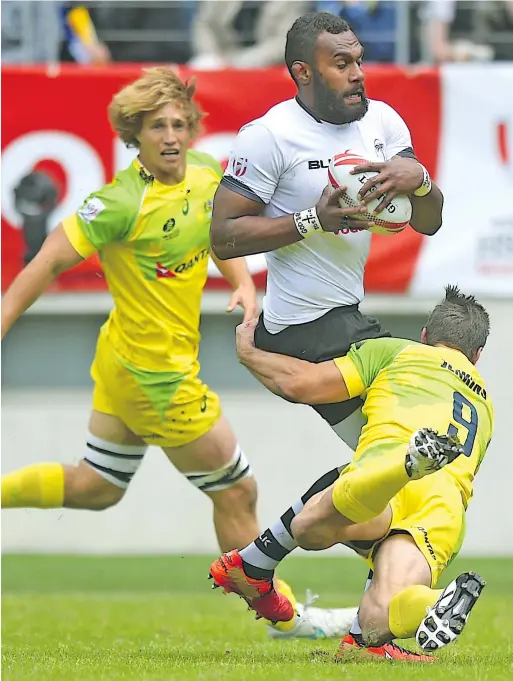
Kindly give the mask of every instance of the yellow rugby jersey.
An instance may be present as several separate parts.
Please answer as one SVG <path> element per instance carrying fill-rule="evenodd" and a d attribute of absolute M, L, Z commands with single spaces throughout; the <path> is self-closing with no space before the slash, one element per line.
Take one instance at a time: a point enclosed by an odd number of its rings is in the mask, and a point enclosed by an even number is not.
<path fill-rule="evenodd" d="M 199 327 L 201 298 L 206 279 L 210 247 L 209 236 L 213 197 L 222 175 L 221 167 L 210 155 L 189 149 L 185 179 L 175 186 L 164 185 L 151 177 L 138 160 L 116 175 L 113 181 L 88 197 L 77 213 L 63 221 L 63 227 L 73 247 L 85 259 L 97 251 L 114 301 L 114 307 L 102 330 L 118 353 L 135 366 L 149 370 L 186 372 L 196 359 L 199 345 Z"/>
<path fill-rule="evenodd" d="M 372 339 L 353 345 L 347 356 L 334 360 L 344 379 L 351 397 L 361 396 L 364 400 L 363 411 L 367 421 L 363 429 L 355 456 L 357 460 L 364 450 L 375 449 L 379 457 L 379 442 L 384 440 L 408 443 L 414 431 L 430 426 L 442 433 L 457 434 L 464 447 L 464 454 L 443 469 L 457 479 L 466 505 L 472 494 L 472 482 L 484 456 L 493 432 L 493 407 L 482 378 L 474 365 L 459 351 L 445 347 L 434 347 L 401 339 L 381 338 Z"/>

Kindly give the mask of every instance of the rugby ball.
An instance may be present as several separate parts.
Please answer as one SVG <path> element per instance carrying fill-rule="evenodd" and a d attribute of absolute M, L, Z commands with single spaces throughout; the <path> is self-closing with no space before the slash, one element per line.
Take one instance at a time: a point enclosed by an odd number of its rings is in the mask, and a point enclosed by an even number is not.
<path fill-rule="evenodd" d="M 358 192 L 369 179 L 379 173 L 375 172 L 366 172 L 353 175 L 349 173 L 355 166 L 365 164 L 369 161 L 347 149 L 345 153 L 334 155 L 329 164 L 328 175 L 330 187 L 335 190 L 341 186 L 347 186 L 346 190 L 339 201 L 342 208 L 359 205 L 361 201 L 358 197 Z M 376 224 L 367 231 L 379 234 L 395 234 L 402 231 L 408 224 L 412 214 L 412 207 L 409 197 L 405 195 L 400 195 L 395 197 L 389 205 L 377 215 L 372 214 L 381 201 L 382 197 L 375 198 L 367 204 L 368 212 L 360 214 L 356 219 L 369 220 Z M 373 187 L 370 191 L 376 191 L 378 187 Z"/>

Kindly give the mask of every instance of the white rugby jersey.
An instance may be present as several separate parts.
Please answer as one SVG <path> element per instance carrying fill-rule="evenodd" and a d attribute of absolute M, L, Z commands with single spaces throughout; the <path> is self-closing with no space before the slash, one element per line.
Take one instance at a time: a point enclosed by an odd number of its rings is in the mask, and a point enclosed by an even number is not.
<path fill-rule="evenodd" d="M 294 98 L 274 106 L 262 117 L 244 126 L 238 133 L 222 183 L 230 189 L 265 204 L 263 216 L 278 217 L 306 209 L 316 204 L 328 182 L 327 171 L 329 161 L 332 156 L 350 149 L 368 160 L 383 161 L 412 146 L 409 130 L 400 116 L 384 102 L 370 100 L 367 114 L 359 121 L 348 124 L 336 125 L 318 120 Z M 372 235 L 366 231 L 357 232 L 341 229 L 337 234 L 321 233 L 266 254 L 268 273 L 266 294 L 264 300 L 264 317 L 266 328 L 271 332 L 277 332 L 290 325 L 312 321 L 333 308 L 359 303 L 363 297 L 363 274 Z"/>

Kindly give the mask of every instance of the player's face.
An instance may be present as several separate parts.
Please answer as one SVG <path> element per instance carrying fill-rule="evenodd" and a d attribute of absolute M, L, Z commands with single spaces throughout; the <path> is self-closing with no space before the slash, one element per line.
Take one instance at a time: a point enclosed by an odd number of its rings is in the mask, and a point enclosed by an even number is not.
<path fill-rule="evenodd" d="M 321 119 L 334 124 L 344 124 L 359 120 L 365 115 L 368 109 L 368 101 L 365 94 L 364 83 L 364 76 L 362 68 L 363 49 L 356 36 L 350 31 L 338 34 L 333 34 L 326 32 L 320 34 L 317 41 L 316 56 L 316 63 L 312 73 L 313 94 L 315 111 Z"/>
<path fill-rule="evenodd" d="M 146 113 L 143 118 L 141 130 L 138 137 L 141 161 L 146 168 L 159 179 L 165 182 L 182 181 L 185 171 L 187 150 L 193 138 L 184 112 L 179 108 L 169 104 L 155 111 Z"/>

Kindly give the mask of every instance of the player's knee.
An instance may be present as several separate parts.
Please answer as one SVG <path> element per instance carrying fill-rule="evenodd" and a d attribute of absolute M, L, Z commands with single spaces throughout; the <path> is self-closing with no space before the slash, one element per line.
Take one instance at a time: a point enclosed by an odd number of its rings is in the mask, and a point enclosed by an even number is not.
<path fill-rule="evenodd" d="M 65 477 L 65 495 L 64 506 L 71 508 L 94 510 L 104 510 L 118 503 L 123 496 L 131 480 L 141 464 L 145 453 L 147 449 L 147 445 L 130 445 L 114 443 L 101 438 L 88 432 L 84 458 L 76 468 L 70 468 Z"/>
<path fill-rule="evenodd" d="M 313 514 L 307 511 L 303 511 L 293 518 L 291 525 L 291 531 L 294 538 L 300 547 L 306 550 L 310 550 L 314 551 L 324 549 L 331 545 L 328 529 L 320 523 L 316 522 L 316 519 Z"/>
<path fill-rule="evenodd" d="M 211 498 L 217 512 L 230 512 L 249 511 L 253 513 L 256 511 L 257 489 L 250 465 L 242 449 L 237 445 L 231 459 L 222 467 L 208 473 L 185 473 L 187 479 L 195 486 Z"/>
<path fill-rule="evenodd" d="M 118 487 L 105 479 L 83 461 L 76 466 L 67 468 L 65 478 L 65 492 L 64 507 L 89 510 L 104 510 L 115 505 L 121 500 L 125 493 L 125 489 Z"/>

